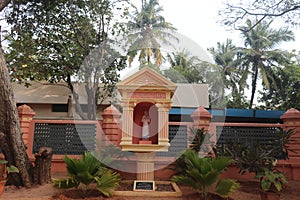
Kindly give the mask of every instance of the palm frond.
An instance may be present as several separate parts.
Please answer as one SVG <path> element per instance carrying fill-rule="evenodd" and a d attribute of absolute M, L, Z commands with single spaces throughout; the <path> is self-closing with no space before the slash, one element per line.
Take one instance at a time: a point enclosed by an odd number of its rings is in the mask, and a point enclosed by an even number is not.
<path fill-rule="evenodd" d="M 120 181 L 120 177 L 118 173 L 113 172 L 109 170 L 107 170 L 106 173 L 104 173 L 100 178 L 99 176 L 95 177 L 96 183 L 97 181 L 97 185 L 96 187 L 100 192 L 106 196 L 111 196 L 113 190 L 115 190 L 118 186 L 118 181 Z"/>
<path fill-rule="evenodd" d="M 54 187 L 59 188 L 57 189 L 62 189 L 75 188 L 73 187 L 77 188 L 78 187 L 80 183 L 75 180 L 77 179 L 70 178 L 66 179 L 62 179 L 52 178 L 52 180 Z"/>
<path fill-rule="evenodd" d="M 235 191 L 241 187 L 239 183 L 235 180 L 231 179 L 221 179 L 217 184 L 215 189 L 215 193 L 222 197 L 223 198 L 227 198 Z"/>
<path fill-rule="evenodd" d="M 74 187 L 78 188 L 80 184 L 83 186 L 82 190 L 84 190 L 93 183 L 97 183 L 97 189 L 101 192 L 106 196 L 111 196 L 111 191 L 116 188 L 120 179 L 119 174 L 108 169 L 99 161 L 93 153 L 89 152 L 84 152 L 81 159 L 73 159 L 66 156 L 62 159 L 65 161 L 70 178 L 62 179 L 53 179 L 54 186 L 58 188 L 70 188 Z"/>
<path fill-rule="evenodd" d="M 187 150 L 184 154 L 183 160 L 186 165 L 185 168 L 186 170 L 180 175 L 173 176 L 172 181 L 191 186 L 195 189 L 200 190 L 204 199 L 207 195 L 207 188 L 213 185 L 218 179 L 220 175 L 231 162 L 230 158 L 221 157 L 213 158 L 200 158 L 197 152 L 191 150 Z M 225 181 L 221 182 L 219 188 L 215 189 L 221 194 L 226 195 L 226 193 L 221 193 L 225 190 L 227 194 L 237 188 L 237 185 L 233 184 L 230 188 L 228 185 L 230 184 Z M 223 190 L 222 185 L 226 186 L 228 187 Z"/>

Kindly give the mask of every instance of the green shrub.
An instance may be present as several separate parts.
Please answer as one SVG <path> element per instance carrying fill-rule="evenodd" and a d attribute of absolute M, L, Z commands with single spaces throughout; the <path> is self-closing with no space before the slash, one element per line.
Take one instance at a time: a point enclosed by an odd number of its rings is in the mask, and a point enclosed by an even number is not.
<path fill-rule="evenodd" d="M 260 180 L 260 184 L 261 188 L 265 191 L 280 192 L 283 188 L 284 184 L 287 184 L 287 181 L 284 175 L 279 171 L 270 171 L 266 169 L 263 173 L 258 174 L 258 176 L 257 176 Z"/>
<path fill-rule="evenodd" d="M 273 171 L 275 167 L 274 163 L 278 160 L 284 160 L 288 159 L 288 152 L 293 150 L 289 146 L 295 141 L 290 138 L 296 133 L 294 129 L 285 130 L 280 127 L 267 143 L 261 144 L 259 140 L 247 143 L 230 142 L 226 145 L 222 145 L 221 147 L 216 147 L 215 152 L 216 155 L 228 155 L 232 157 L 235 162 L 236 166 L 241 174 L 243 174 L 246 172 L 258 174 L 262 173 L 266 170 Z"/>
<path fill-rule="evenodd" d="M 211 139 L 212 135 L 208 132 L 204 130 L 204 128 L 199 129 L 191 127 L 190 130 L 191 135 L 190 135 L 189 139 L 190 145 L 190 149 L 195 150 L 193 151 L 200 152 L 200 150 L 203 154 L 207 154 L 211 151 L 213 146 L 214 146 L 214 142 L 211 141 Z"/>
<path fill-rule="evenodd" d="M 73 159 L 66 156 L 63 159 L 67 166 L 67 170 L 68 172 L 69 178 L 61 179 L 53 179 L 54 186 L 61 189 L 74 188 L 82 189 L 84 197 L 87 193 L 87 191 L 91 185 L 96 185 L 96 189 L 100 191 L 103 195 L 107 196 L 111 196 L 113 190 L 117 188 L 120 178 L 119 174 L 105 167 L 92 153 L 88 152 L 84 152 L 81 159 Z"/>
<path fill-rule="evenodd" d="M 289 146 L 295 141 L 291 138 L 297 133 L 294 129 L 285 130 L 279 127 L 274 135 L 266 144 L 261 144 L 258 140 L 252 144 L 248 143 L 230 143 L 221 147 L 216 148 L 215 152 L 220 155 L 230 155 L 233 159 L 236 166 L 241 174 L 243 174 L 247 172 L 251 173 L 255 173 L 255 177 L 259 179 L 261 189 L 265 190 L 265 191 L 269 190 L 278 192 L 282 190 L 282 186 L 287 183 L 283 173 L 277 170 L 276 164 L 278 159 L 284 160 L 289 159 L 288 155 L 289 151 L 294 151 Z"/>
<path fill-rule="evenodd" d="M 186 171 L 184 174 L 178 175 L 173 176 L 172 181 L 190 186 L 197 190 L 201 191 L 202 198 L 207 199 L 207 189 L 211 186 L 218 181 L 215 189 L 215 193 L 223 197 L 227 197 L 234 191 L 240 187 L 239 183 L 235 180 L 231 179 L 219 179 L 220 174 L 225 171 L 226 167 L 233 161 L 229 158 L 225 157 L 219 157 L 215 158 L 209 157 L 200 158 L 198 153 L 192 150 L 187 150 L 184 154 L 185 163 L 186 167 Z"/>
<path fill-rule="evenodd" d="M 211 141 L 212 135 L 208 132 L 204 130 L 204 128 L 199 129 L 191 127 L 190 130 L 191 136 L 190 134 L 189 141 L 190 145 L 189 149 L 201 154 L 204 158 L 205 155 L 210 155 L 211 151 L 213 150 L 214 142 Z M 175 171 L 176 176 L 178 174 L 183 175 L 186 171 L 186 165 L 185 160 L 186 160 L 184 152 L 180 152 L 180 156 L 179 157 L 174 164 L 174 166 L 171 166 L 170 169 Z"/>

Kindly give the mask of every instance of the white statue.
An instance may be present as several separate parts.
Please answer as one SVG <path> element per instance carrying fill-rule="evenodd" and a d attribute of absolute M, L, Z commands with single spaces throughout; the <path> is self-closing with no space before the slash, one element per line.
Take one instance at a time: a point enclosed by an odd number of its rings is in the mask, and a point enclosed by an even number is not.
<path fill-rule="evenodd" d="M 142 119 L 143 126 L 142 129 L 142 139 L 147 140 L 150 138 L 150 129 L 149 124 L 151 121 L 151 119 L 148 113 L 148 111 L 145 111 L 143 116 Z"/>

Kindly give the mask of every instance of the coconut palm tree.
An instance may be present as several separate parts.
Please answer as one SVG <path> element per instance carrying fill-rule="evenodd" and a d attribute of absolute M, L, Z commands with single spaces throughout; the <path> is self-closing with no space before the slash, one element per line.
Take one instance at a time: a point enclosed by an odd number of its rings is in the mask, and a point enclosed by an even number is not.
<path fill-rule="evenodd" d="M 168 53 L 166 57 L 169 64 L 171 65 L 169 69 L 165 70 L 164 71 L 164 76 L 165 76 L 171 80 L 171 81 L 179 83 L 203 83 L 204 81 L 203 77 L 199 73 L 200 70 L 198 69 L 201 62 L 199 58 L 196 56 L 191 56 L 189 52 L 187 50 L 183 50 L 179 52 L 176 52 Z"/>
<path fill-rule="evenodd" d="M 128 36 L 128 41 L 127 41 L 130 46 L 128 56 L 129 63 L 132 63 L 133 59 L 138 55 L 138 59 L 141 64 L 151 64 L 151 57 L 155 59 L 155 64 L 158 68 L 162 64 L 163 60 L 163 56 L 160 50 L 161 44 L 166 44 L 170 45 L 173 43 L 168 39 L 176 39 L 171 32 L 175 30 L 171 23 L 165 21 L 164 17 L 159 14 L 163 11 L 163 7 L 159 6 L 158 0 L 142 0 L 142 6 L 140 10 L 133 5 L 135 11 L 131 21 L 127 24 L 130 32 Z"/>
<path fill-rule="evenodd" d="M 223 81 L 220 75 L 221 71 L 219 66 L 215 64 L 210 63 L 206 61 L 202 61 L 199 57 L 191 55 L 186 49 L 180 52 L 170 53 L 167 56 L 168 63 L 172 66 L 163 72 L 164 76 L 174 82 L 179 83 L 187 83 L 204 84 L 208 84 L 209 88 L 208 88 L 210 96 L 211 105 L 221 108 L 224 106 L 224 90 Z"/>
<path fill-rule="evenodd" d="M 242 77 L 238 70 L 239 62 L 240 64 L 240 59 L 238 59 L 238 48 L 233 44 L 231 39 L 227 39 L 225 43 L 218 42 L 216 48 L 212 47 L 207 49 L 212 55 L 216 64 L 220 67 L 221 76 L 224 84 L 224 88 L 231 90 L 231 98 L 228 99 L 227 106 L 232 107 L 246 107 L 245 102 L 244 91 L 244 87 L 245 81 L 243 80 L 247 77 Z"/>
<path fill-rule="evenodd" d="M 192 65 L 193 65 L 194 61 L 200 62 L 199 61 L 201 60 L 198 57 L 194 56 L 190 56 L 189 52 L 185 49 L 180 52 L 173 52 L 168 54 L 167 57 L 168 62 L 171 64 L 171 67 L 179 66 L 183 66 L 181 67 L 186 68 Z"/>
<path fill-rule="evenodd" d="M 275 49 L 277 45 L 281 43 L 281 42 L 294 40 L 294 36 L 293 32 L 283 28 L 278 29 L 274 29 L 270 27 L 272 21 L 269 22 L 263 21 L 255 27 L 249 31 L 242 31 L 242 36 L 244 39 L 244 46 L 246 47 L 240 49 L 241 58 L 243 62 L 240 69 L 243 73 L 243 77 L 247 77 L 250 75 L 252 80 L 251 87 L 251 97 L 250 101 L 249 108 L 252 108 L 258 79 L 260 75 L 263 82 L 267 89 L 270 87 L 270 81 L 268 80 L 274 80 L 274 75 L 273 68 L 278 66 L 279 64 L 283 64 L 288 63 L 289 58 L 288 53 L 284 51 L 279 49 Z M 252 27 L 252 23 L 249 19 L 247 22 L 247 26 L 245 30 L 249 30 L 249 27 Z M 276 81 L 271 81 L 273 84 Z"/>

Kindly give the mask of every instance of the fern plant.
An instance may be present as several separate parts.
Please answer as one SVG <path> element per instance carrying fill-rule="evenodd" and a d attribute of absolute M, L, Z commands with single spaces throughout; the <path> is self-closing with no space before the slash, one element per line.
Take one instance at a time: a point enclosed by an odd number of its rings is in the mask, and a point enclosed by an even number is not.
<path fill-rule="evenodd" d="M 177 175 L 173 176 L 172 181 L 183 184 L 188 185 L 201 192 L 202 199 L 207 199 L 207 189 L 211 186 L 218 181 L 214 191 L 216 194 L 224 198 L 228 197 L 230 194 L 240 187 L 239 183 L 235 180 L 231 179 L 219 179 L 220 174 L 225 171 L 226 167 L 230 164 L 232 160 L 226 157 L 220 157 L 214 158 L 208 157 L 200 158 L 197 152 L 191 150 L 187 150 L 184 155 L 186 166 L 186 172 L 181 175 Z"/>
<path fill-rule="evenodd" d="M 60 189 L 75 188 L 81 189 L 83 191 L 83 195 L 86 196 L 88 190 L 91 185 L 95 185 L 97 190 L 99 190 L 103 195 L 107 196 L 111 196 L 113 190 L 117 188 L 120 178 L 119 174 L 105 167 L 92 153 L 88 152 L 84 152 L 81 159 L 73 159 L 67 156 L 66 155 L 63 159 L 67 166 L 67 170 L 68 172 L 69 178 L 57 179 L 53 179 L 54 186 Z"/>

